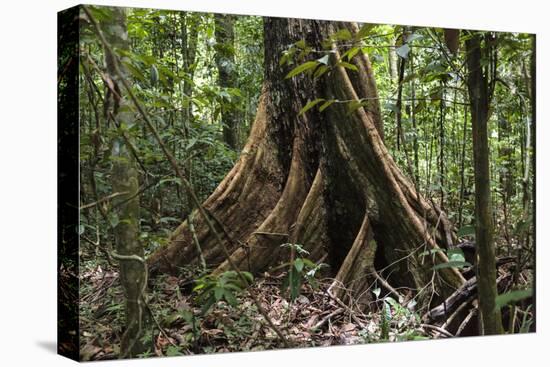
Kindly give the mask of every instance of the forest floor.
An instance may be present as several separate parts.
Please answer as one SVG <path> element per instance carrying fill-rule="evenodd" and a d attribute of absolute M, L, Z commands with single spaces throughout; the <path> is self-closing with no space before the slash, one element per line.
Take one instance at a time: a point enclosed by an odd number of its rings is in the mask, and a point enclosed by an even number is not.
<path fill-rule="evenodd" d="M 427 339 L 433 337 L 433 330 L 424 329 L 419 316 L 405 308 L 396 309 L 380 307 L 378 312 L 365 313 L 353 311 L 330 296 L 327 291 L 332 279 L 320 280 L 315 290 L 309 283 L 302 285 L 301 293 L 291 304 L 281 288 L 284 274 L 274 276 L 267 273 L 255 279 L 251 289 L 236 294 L 238 302 L 234 307 L 220 300 L 204 315 L 194 298 L 193 289 L 196 277 L 190 269 L 187 277 L 160 276 L 150 281 L 148 304 L 154 317 L 148 338 L 153 341 L 153 350 L 142 355 L 143 357 L 184 355 L 240 351 L 254 351 L 284 348 L 283 344 L 258 311 L 250 295 L 250 290 L 255 294 L 273 322 L 283 332 L 294 347 L 303 347 L 358 344 L 376 342 Z M 103 360 L 117 358 L 124 318 L 124 299 L 117 271 L 107 264 L 99 265 L 94 261 L 82 262 L 80 310 L 81 358 L 85 360 Z"/>

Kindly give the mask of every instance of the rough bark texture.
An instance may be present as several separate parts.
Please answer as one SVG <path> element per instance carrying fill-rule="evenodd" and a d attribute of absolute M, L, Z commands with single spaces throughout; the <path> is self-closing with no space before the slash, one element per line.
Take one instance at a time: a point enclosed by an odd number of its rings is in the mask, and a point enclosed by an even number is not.
<path fill-rule="evenodd" d="M 139 185 L 136 164 L 125 144 L 123 137 L 116 137 L 112 145 L 112 154 L 113 160 L 111 174 L 111 183 L 113 192 L 124 193 L 113 199 L 114 214 L 118 217 L 118 222 L 114 228 L 116 253 L 125 256 L 136 255 L 143 259 L 145 251 L 139 240 L 139 197 L 137 193 Z M 145 331 L 146 318 L 145 307 L 142 301 L 142 286 L 145 281 L 143 264 L 134 260 L 120 261 L 120 277 L 125 296 L 125 329 L 121 341 L 121 356 L 135 356 L 145 350 L 145 346 L 139 339 Z M 107 74 L 113 83 L 113 87 L 117 93 L 108 88 L 105 98 L 105 118 L 117 120 L 117 124 L 124 123 L 129 127 L 135 122 L 127 99 L 122 91 L 122 84 L 117 74 L 112 56 L 109 52 L 105 52 Z M 113 8 L 112 18 L 102 24 L 102 28 L 110 45 L 119 49 L 128 49 L 126 23 L 126 10 L 122 8 Z"/>
<path fill-rule="evenodd" d="M 229 15 L 215 14 L 215 21 L 216 52 L 215 59 L 218 71 L 218 76 L 219 86 L 223 89 L 236 87 L 236 74 L 234 48 L 234 16 Z M 231 105 L 230 101 L 224 101 L 221 108 L 221 113 L 223 125 L 223 137 L 228 146 L 234 149 L 238 149 L 238 137 L 237 133 L 238 115 L 236 110 L 230 107 Z"/>
<path fill-rule="evenodd" d="M 489 115 L 489 108 L 491 91 L 487 74 L 481 64 L 482 55 L 481 38 L 480 34 L 474 34 L 466 42 L 468 73 L 467 81 L 470 101 L 472 124 L 474 155 L 475 197 L 477 278 L 479 290 L 478 294 L 483 335 L 503 334 L 500 310 L 495 311 L 496 307 L 495 301 L 497 294 L 495 256 L 493 237 L 493 225 L 490 182 L 488 133 L 487 126 Z M 485 45 L 485 53 L 489 46 Z"/>
<path fill-rule="evenodd" d="M 333 289 L 338 296 L 349 296 L 349 301 L 361 300 L 360 305 L 369 295 L 368 289 L 374 279 L 386 278 L 395 287 L 403 286 L 419 290 L 420 305 L 427 306 L 433 296 L 440 300 L 462 285 L 465 280 L 455 268 L 433 269 L 434 264 L 448 261 L 443 252 L 430 256 L 421 256 L 424 250 L 453 246 L 452 229 L 444 213 L 420 196 L 392 159 L 383 142 L 382 122 L 378 100 L 351 112 L 346 103 L 336 103 L 321 113 L 315 108 L 299 116 L 299 111 L 309 101 L 319 98 L 347 101 L 378 96 L 369 58 L 360 52 L 352 61 L 359 71 L 353 71 L 337 66 L 317 80 L 305 74 L 289 79 L 284 78 L 290 69 L 279 65 L 281 53 L 292 44 L 302 39 L 315 50 L 323 50 L 323 41 L 339 28 L 346 27 L 354 32 L 358 29 L 355 24 L 337 24 L 310 20 L 265 18 L 265 80 L 255 123 L 238 162 L 204 204 L 232 252 L 232 260 L 242 268 L 254 272 L 266 270 L 288 260 L 291 254 L 281 244 L 288 242 L 301 244 L 315 261 L 326 258 L 336 279 Z M 187 223 L 183 222 L 174 232 L 169 244 L 153 254 L 148 261 L 153 271 L 176 273 L 179 266 L 197 262 L 198 258 Z M 228 264 L 202 220 L 198 217 L 195 228 L 207 262 L 217 272 L 228 269 Z M 345 49 L 332 45 L 332 64 Z"/>

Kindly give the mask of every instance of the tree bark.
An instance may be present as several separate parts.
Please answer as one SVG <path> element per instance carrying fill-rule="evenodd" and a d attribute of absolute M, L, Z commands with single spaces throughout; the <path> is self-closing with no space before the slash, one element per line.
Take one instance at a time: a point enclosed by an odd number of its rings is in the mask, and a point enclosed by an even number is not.
<path fill-rule="evenodd" d="M 215 59 L 218 71 L 218 82 L 222 90 L 236 87 L 236 76 L 234 45 L 234 17 L 230 15 L 215 14 L 215 22 L 216 52 Z M 239 144 L 237 131 L 238 121 L 238 115 L 236 110 L 231 101 L 231 94 L 227 93 L 228 97 L 221 103 L 221 115 L 223 126 L 223 134 L 224 140 L 229 147 L 236 150 Z"/>
<path fill-rule="evenodd" d="M 434 256 L 422 256 L 424 250 L 451 247 L 454 239 L 449 222 L 442 211 L 422 197 L 393 161 L 383 142 L 382 120 L 378 102 L 351 111 L 346 103 L 335 103 L 321 113 L 315 107 L 300 116 L 299 111 L 310 101 L 319 98 L 347 101 L 377 96 L 376 86 L 368 56 L 360 51 L 352 60 L 358 71 L 346 69 L 334 63 L 347 46 L 335 45 L 325 47 L 330 34 L 344 27 L 356 33 L 356 24 L 294 19 L 264 18 L 265 64 L 264 84 L 257 114 L 250 136 L 237 163 L 203 205 L 225 237 L 233 262 L 242 268 L 254 272 L 263 271 L 287 261 L 290 254 L 280 245 L 288 242 L 301 244 L 310 254 L 310 259 L 316 261 L 326 257 L 337 283 L 332 289 L 346 287 L 351 301 L 361 295 L 370 297 L 366 290 L 378 273 L 395 286 L 405 286 L 417 289 L 421 306 L 428 306 L 435 292 L 437 301 L 449 295 L 464 283 L 464 279 L 456 268 L 433 269 L 433 265 L 449 261 L 444 253 L 438 250 Z M 301 39 L 316 51 L 324 51 L 331 56 L 331 70 L 316 80 L 305 73 L 289 79 L 284 79 L 290 68 L 278 64 L 283 51 Z M 154 272 L 177 272 L 177 266 L 198 262 L 187 223 L 183 222 L 174 232 L 169 244 L 151 255 L 148 262 Z M 207 262 L 217 273 L 228 269 L 228 263 L 202 219 L 197 219 L 195 229 Z"/>
<path fill-rule="evenodd" d="M 477 262 L 476 267 L 479 291 L 478 295 L 480 307 L 481 323 L 483 335 L 503 334 L 500 310 L 496 308 L 495 300 L 497 296 L 495 254 L 493 239 L 493 223 L 491 197 L 489 158 L 488 133 L 487 125 L 489 117 L 489 110 L 492 91 L 488 78 L 488 71 L 481 65 L 482 53 L 486 56 L 491 53 L 491 47 L 486 44 L 482 50 L 480 33 L 473 33 L 466 43 L 468 74 L 467 80 L 470 102 L 473 137 L 474 159 L 475 197 L 476 236 L 476 256 Z M 491 35 L 486 35 L 485 42 L 491 42 Z"/>
<path fill-rule="evenodd" d="M 125 295 L 125 330 L 121 339 L 121 357 L 132 357 L 144 351 L 146 347 L 140 339 L 146 330 L 147 316 L 143 302 L 144 298 L 143 290 L 146 277 L 143 263 L 127 257 L 137 256 L 140 260 L 144 258 L 144 250 L 139 240 L 139 198 L 137 194 L 139 186 L 137 169 L 135 161 L 129 151 L 122 136 L 117 136 L 112 143 L 112 158 L 111 183 L 113 192 L 125 193 L 113 199 L 114 230 L 116 257 L 120 262 L 120 279 Z M 120 79 L 116 71 L 115 61 L 109 52 L 105 51 L 105 56 L 107 75 L 113 85 L 106 87 L 107 92 L 105 98 L 105 120 L 114 120 L 119 126 L 122 122 L 129 127 L 134 124 L 134 118 Z M 126 8 L 112 8 L 112 17 L 104 22 L 101 27 L 107 40 L 112 47 L 121 50 L 129 50 L 126 23 Z M 122 260 L 118 255 L 127 258 Z"/>

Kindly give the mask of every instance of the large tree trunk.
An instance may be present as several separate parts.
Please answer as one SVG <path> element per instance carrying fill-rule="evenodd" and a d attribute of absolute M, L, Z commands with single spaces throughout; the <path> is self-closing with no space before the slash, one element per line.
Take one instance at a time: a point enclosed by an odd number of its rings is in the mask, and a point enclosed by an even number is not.
<path fill-rule="evenodd" d="M 249 138 L 238 162 L 203 205 L 223 234 L 235 263 L 243 269 L 258 272 L 288 261 L 289 253 L 280 245 L 288 242 L 301 244 L 310 254 L 311 260 L 318 260 L 326 256 L 336 279 L 331 289 L 336 296 L 350 295 L 352 300 L 369 300 L 367 289 L 373 279 L 387 278 L 394 287 L 410 287 L 418 291 L 421 305 L 426 306 L 435 294 L 436 299 L 447 296 L 465 281 L 456 268 L 432 269 L 434 265 L 447 261 L 445 254 L 437 250 L 433 256 L 422 256 L 423 251 L 452 246 L 453 238 L 451 226 L 443 212 L 423 198 L 396 165 L 383 143 L 382 121 L 377 96 L 376 86 L 368 56 L 360 53 L 351 60 L 358 72 L 337 66 L 317 80 L 304 74 L 285 80 L 289 68 L 278 65 L 282 52 L 290 45 L 302 39 L 315 50 L 323 50 L 322 43 L 332 33 L 344 27 L 356 33 L 357 25 L 294 19 L 265 18 L 265 80 L 256 119 Z M 197 262 L 198 257 L 186 221 L 175 230 L 168 245 L 155 252 L 148 260 L 153 272 L 176 272 L 178 266 Z M 201 217 L 195 226 L 207 263 L 219 272 L 230 266 Z M 342 101 L 370 98 L 368 105 L 350 112 L 346 103 L 335 103 L 321 113 L 315 108 L 299 116 L 299 111 L 307 103 L 317 98 L 334 99 Z M 333 58 L 338 58 L 339 50 L 333 45 Z"/>

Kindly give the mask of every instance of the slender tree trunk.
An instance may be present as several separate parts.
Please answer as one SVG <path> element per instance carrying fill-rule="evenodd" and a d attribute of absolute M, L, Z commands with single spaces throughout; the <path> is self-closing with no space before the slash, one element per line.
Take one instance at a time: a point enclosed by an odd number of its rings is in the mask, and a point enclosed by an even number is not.
<path fill-rule="evenodd" d="M 397 61 L 399 72 L 398 70 L 397 87 L 396 115 L 396 147 L 397 151 L 400 151 L 402 142 L 401 141 L 403 136 L 402 119 L 402 101 L 403 83 L 407 58 L 399 57 Z M 405 30 L 401 37 L 402 43 L 404 43 L 406 38 L 409 33 Z"/>
<path fill-rule="evenodd" d="M 441 88 L 441 99 L 439 105 L 440 109 L 439 124 L 439 141 L 438 168 L 440 199 L 440 206 L 443 207 L 445 200 L 445 178 L 446 174 L 445 169 L 445 117 L 446 109 L 444 99 L 445 95 L 444 90 L 444 86 L 441 82 L 440 86 Z"/>
<path fill-rule="evenodd" d="M 383 276 L 392 284 L 417 289 L 420 308 L 428 306 L 434 290 L 438 301 L 463 284 L 464 279 L 456 268 L 433 269 L 434 264 L 446 263 L 448 259 L 442 251 L 436 251 L 433 257 L 420 255 L 427 249 L 447 248 L 453 241 L 452 230 L 445 214 L 418 194 L 409 180 L 396 165 L 383 142 L 380 109 L 373 105 L 351 111 L 345 103 L 335 103 L 322 112 L 314 108 L 300 115 L 299 111 L 310 101 L 319 98 L 347 101 L 376 96 L 377 92 L 368 56 L 360 51 L 351 61 L 359 70 L 354 71 L 337 66 L 320 78 L 314 79 L 305 73 L 289 79 L 284 78 L 291 68 L 279 65 L 282 52 L 297 41 L 303 40 L 316 51 L 326 50 L 323 45 L 332 33 L 338 30 L 333 23 L 300 19 L 264 18 L 265 64 L 264 84 L 256 118 L 249 138 L 237 163 L 214 192 L 203 204 L 227 242 L 233 262 L 243 269 L 259 272 L 288 261 L 290 254 L 281 245 L 288 242 L 301 244 L 315 261 L 326 258 L 336 279 L 331 291 L 343 298 L 350 296 L 365 306 L 371 296 L 366 290 L 378 277 Z M 155 252 L 148 261 L 154 272 L 176 272 L 178 265 L 198 262 L 198 256 L 186 221 L 175 230 L 168 245 Z M 228 269 L 228 262 L 201 217 L 196 219 L 195 231 L 203 249 L 206 262 L 218 273 Z M 349 45 L 333 45 L 331 57 L 337 58 Z M 336 26 L 357 32 L 356 24 L 343 23 Z M 316 53 L 310 57 L 317 60 L 320 54 Z"/>
<path fill-rule="evenodd" d="M 464 201 L 466 200 L 465 189 L 466 189 L 465 184 L 466 177 L 465 171 L 466 153 L 467 131 L 467 126 L 468 118 L 467 120 L 468 110 L 464 105 L 463 130 L 462 140 L 461 147 L 460 170 L 460 194 L 458 214 L 458 227 L 461 228 L 463 224 L 463 219 Z"/>
<path fill-rule="evenodd" d="M 471 110 L 474 153 L 475 194 L 477 278 L 482 330 L 484 335 L 499 334 L 503 333 L 500 311 L 496 309 L 495 299 L 497 295 L 496 276 L 496 263 L 493 236 L 493 223 L 491 197 L 489 158 L 488 133 L 488 125 L 490 102 L 492 93 L 487 74 L 481 64 L 481 57 L 490 53 L 490 46 L 486 45 L 482 51 L 481 36 L 477 33 L 473 33 L 466 43 L 468 74 L 467 82 L 468 86 Z M 485 41 L 492 37 L 487 35 Z"/>
<path fill-rule="evenodd" d="M 418 185 L 420 181 L 419 162 L 419 153 L 418 132 L 417 125 L 415 99 L 416 101 L 416 93 L 415 78 L 411 78 L 411 116 L 413 131 L 413 149 L 414 169 L 414 173 L 415 181 Z M 414 55 L 413 50 L 410 50 L 409 57 L 410 75 L 414 75 Z M 419 188 L 417 185 L 417 191 Z"/>
<path fill-rule="evenodd" d="M 238 114 L 233 103 L 231 94 L 227 93 L 227 89 L 236 87 L 236 75 L 234 43 L 234 17 L 230 15 L 215 14 L 215 18 L 216 54 L 215 58 L 218 71 L 218 76 L 219 86 L 226 91 L 226 96 L 221 104 L 221 117 L 223 125 L 223 134 L 224 140 L 228 146 L 234 150 L 238 150 Z"/>
<path fill-rule="evenodd" d="M 392 84 L 397 81 L 398 75 L 398 56 L 396 52 L 396 38 L 392 36 L 392 41 L 388 51 L 388 57 L 389 69 L 388 67 L 390 77 Z"/>
<path fill-rule="evenodd" d="M 112 158 L 111 183 L 113 192 L 124 193 L 113 199 L 113 218 L 116 254 L 124 256 L 136 256 L 143 259 L 144 255 L 144 250 L 139 240 L 139 198 L 136 194 L 138 190 L 138 175 L 135 162 L 122 136 L 114 137 L 112 145 Z M 120 259 L 120 277 L 125 296 L 125 328 L 121 341 L 121 356 L 135 356 L 139 353 L 143 352 L 146 346 L 140 340 L 146 330 L 147 318 L 145 310 L 143 288 L 146 281 L 143 262 L 127 259 Z M 107 92 L 105 98 L 105 119 L 115 120 L 118 124 L 124 123 L 129 127 L 134 124 L 134 117 L 118 76 L 115 70 L 115 62 L 107 50 L 105 54 L 107 77 L 113 82 L 112 87 L 107 87 Z M 126 23 L 126 8 L 112 8 L 112 18 L 102 24 L 102 28 L 106 38 L 112 47 L 119 50 L 128 50 Z"/>

